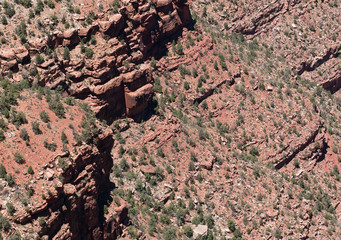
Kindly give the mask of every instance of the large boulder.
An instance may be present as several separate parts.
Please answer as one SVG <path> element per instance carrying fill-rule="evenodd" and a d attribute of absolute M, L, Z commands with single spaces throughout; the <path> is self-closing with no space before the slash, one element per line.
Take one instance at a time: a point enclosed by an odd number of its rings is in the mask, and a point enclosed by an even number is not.
<path fill-rule="evenodd" d="M 13 50 L 18 61 L 19 62 L 23 64 L 27 63 L 30 59 L 29 51 L 24 47 L 19 47 L 21 48 L 17 48 Z"/>
<path fill-rule="evenodd" d="M 65 46 L 73 46 L 78 43 L 79 43 L 80 40 L 78 34 L 78 30 L 76 29 L 69 29 L 63 33 L 63 41 L 62 45 Z"/>
<path fill-rule="evenodd" d="M 123 28 L 125 23 L 122 15 L 121 14 L 118 14 L 111 16 L 108 21 L 100 21 L 99 24 L 100 31 L 106 35 L 110 36 L 111 37 L 117 36 Z"/>
<path fill-rule="evenodd" d="M 173 12 L 174 9 L 173 6 L 172 0 L 154 0 L 153 3 L 158 13 L 160 12 L 161 13 L 165 14 L 165 15 L 169 13 L 169 12 Z"/>
<path fill-rule="evenodd" d="M 196 226 L 193 230 L 193 239 L 196 239 L 198 237 L 205 237 L 207 235 L 208 229 L 207 225 L 200 225 Z"/>
<path fill-rule="evenodd" d="M 14 49 L 10 49 L 2 51 L 0 53 L 0 59 L 7 60 L 11 60 L 15 59 L 15 54 L 13 50 Z"/>
<path fill-rule="evenodd" d="M 78 31 L 78 36 L 81 38 L 90 38 L 90 36 L 96 33 L 99 29 L 99 27 L 97 23 L 95 24 L 84 28 L 80 28 Z"/>
<path fill-rule="evenodd" d="M 35 53 L 44 51 L 46 49 L 47 43 L 46 39 L 36 39 L 28 42 L 28 46 L 27 47 L 30 53 Z"/>
<path fill-rule="evenodd" d="M 191 15 L 189 5 L 188 3 L 183 3 L 185 4 L 177 5 L 175 7 L 178 12 L 179 16 L 180 16 L 183 26 L 185 26 L 189 24 L 193 21 Z"/>
<path fill-rule="evenodd" d="M 152 97 L 154 92 L 154 89 L 152 84 L 149 83 L 133 92 L 126 92 L 125 95 L 126 112 L 127 116 L 134 116 L 140 114 L 145 109 Z"/>
<path fill-rule="evenodd" d="M 141 68 L 137 70 L 134 70 L 123 75 L 123 82 L 125 86 L 126 87 L 130 90 L 128 91 L 134 91 L 139 88 L 146 84 L 148 81 L 149 83 L 151 78 L 150 75 L 150 70 L 148 66 L 146 65 L 141 65 Z"/>
<path fill-rule="evenodd" d="M 175 9 L 170 15 L 166 15 L 161 18 L 162 26 L 162 32 L 164 37 L 170 36 L 182 29 L 182 22 L 180 17 L 179 16 L 177 11 Z"/>

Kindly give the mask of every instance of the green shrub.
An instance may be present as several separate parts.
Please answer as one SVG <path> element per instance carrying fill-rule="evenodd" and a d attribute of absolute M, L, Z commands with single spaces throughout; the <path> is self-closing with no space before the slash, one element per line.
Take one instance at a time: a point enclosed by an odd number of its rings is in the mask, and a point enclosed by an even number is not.
<path fill-rule="evenodd" d="M 185 81 L 184 84 L 184 86 L 185 90 L 189 90 L 190 89 L 190 85 L 189 82 Z"/>
<path fill-rule="evenodd" d="M 50 120 L 49 116 L 47 112 L 43 110 L 43 111 L 40 112 L 40 117 L 44 123 L 48 123 Z"/>
<path fill-rule="evenodd" d="M 127 228 L 128 232 L 128 233 L 132 239 L 138 239 L 139 235 L 136 231 L 135 227 L 132 225 L 131 225 Z"/>
<path fill-rule="evenodd" d="M 201 106 L 203 110 L 207 110 L 208 108 L 207 102 L 205 101 L 203 101 Z"/>
<path fill-rule="evenodd" d="M 32 1 L 30 0 L 15 0 L 15 3 L 19 4 L 25 7 L 25 8 L 29 8 L 32 7 Z"/>
<path fill-rule="evenodd" d="M 75 99 L 72 97 L 68 97 L 65 99 L 65 103 L 70 106 L 74 106 L 75 104 Z"/>
<path fill-rule="evenodd" d="M 219 53 L 219 62 L 223 70 L 227 71 L 227 65 L 226 64 L 224 55 L 221 53 Z"/>
<path fill-rule="evenodd" d="M 183 47 L 180 41 L 179 41 L 177 45 L 176 46 L 175 51 L 178 55 L 182 56 L 183 54 L 184 56 Z"/>
<path fill-rule="evenodd" d="M 27 174 L 33 175 L 34 173 L 33 168 L 30 166 L 29 165 L 27 172 L 29 173 Z"/>
<path fill-rule="evenodd" d="M 217 61 L 214 61 L 214 68 L 215 70 L 219 70 Z"/>
<path fill-rule="evenodd" d="M 7 209 L 7 213 L 12 216 L 16 211 L 16 209 L 13 204 L 14 203 L 8 202 L 6 205 Z"/>
<path fill-rule="evenodd" d="M 97 44 L 97 41 L 95 35 L 91 35 L 90 44 L 95 45 Z"/>
<path fill-rule="evenodd" d="M 120 166 L 122 170 L 123 171 L 127 171 L 129 169 L 129 165 L 126 160 L 127 159 L 123 158 L 120 160 Z"/>
<path fill-rule="evenodd" d="M 64 60 L 70 60 L 70 51 L 68 47 L 65 47 L 64 50 L 63 56 Z"/>
<path fill-rule="evenodd" d="M 82 140 L 87 143 L 90 143 L 92 139 L 92 135 L 91 130 L 90 128 L 87 128 L 83 130 L 82 133 Z M 121 145 L 120 147 L 122 147 Z"/>
<path fill-rule="evenodd" d="M 64 107 L 63 105 L 58 98 L 55 98 L 55 99 L 48 101 L 49 107 L 49 109 L 53 111 L 57 116 L 57 117 L 62 118 L 64 117 L 65 113 Z"/>
<path fill-rule="evenodd" d="M 31 8 L 29 11 L 29 19 L 33 19 L 35 15 L 33 10 Z"/>
<path fill-rule="evenodd" d="M 7 174 L 6 170 L 4 166 L 5 165 L 0 164 L 0 178 L 5 178 Z"/>
<path fill-rule="evenodd" d="M 55 6 L 52 0 L 48 0 L 47 3 L 47 4 L 49 8 L 54 9 L 55 7 Z"/>
<path fill-rule="evenodd" d="M 42 1 L 41 0 L 37 0 L 36 6 L 34 10 L 37 15 L 38 13 L 38 15 L 43 11 L 44 7 L 44 5 Z"/>
<path fill-rule="evenodd" d="M 191 161 L 189 164 L 189 171 L 195 171 L 195 166 L 193 162 Z"/>
<path fill-rule="evenodd" d="M 90 58 L 94 55 L 94 51 L 90 48 L 86 48 L 85 51 L 85 56 L 89 58 Z"/>
<path fill-rule="evenodd" d="M 8 183 L 10 187 L 11 185 L 11 187 L 15 185 L 15 179 L 13 175 L 11 174 L 9 174 L 5 176 L 5 179 Z"/>
<path fill-rule="evenodd" d="M 0 130 L 0 142 L 4 141 L 5 139 L 6 138 L 3 130 Z"/>
<path fill-rule="evenodd" d="M 22 44 L 26 43 L 27 41 L 27 27 L 25 22 L 23 21 L 18 25 L 17 26 L 15 30 L 16 33 L 19 37 Z"/>
<path fill-rule="evenodd" d="M 158 148 L 157 151 L 157 155 L 163 158 L 165 157 L 165 155 L 162 148 Z"/>
<path fill-rule="evenodd" d="M 49 143 L 46 139 L 44 142 L 44 147 L 51 151 L 55 151 L 57 148 L 57 144 L 55 143 Z"/>
<path fill-rule="evenodd" d="M 259 152 L 258 148 L 257 148 L 253 146 L 252 146 L 250 150 L 249 151 L 252 156 L 259 156 L 260 155 Z"/>
<path fill-rule="evenodd" d="M 175 229 L 168 229 L 170 230 L 166 230 L 163 235 L 163 239 L 166 240 L 172 240 L 177 239 L 176 229 L 175 231 Z"/>
<path fill-rule="evenodd" d="M 185 226 L 184 228 L 183 226 L 184 233 L 187 237 L 191 238 L 193 235 L 193 229 L 189 226 Z"/>
<path fill-rule="evenodd" d="M 6 0 L 5 2 L 4 0 L 3 7 L 5 10 L 5 14 L 10 18 L 14 16 L 16 12 L 15 13 L 14 6 L 13 4 L 9 4 Z"/>
<path fill-rule="evenodd" d="M 41 131 L 39 126 L 40 126 L 39 122 L 35 121 L 31 122 L 32 129 L 34 133 L 38 135 L 42 133 L 42 131 Z"/>
<path fill-rule="evenodd" d="M 294 163 L 293 163 L 295 168 L 299 168 L 300 166 L 298 159 L 294 159 Z"/>
<path fill-rule="evenodd" d="M 198 75 L 198 73 L 196 68 L 193 68 L 192 71 L 192 75 L 195 79 Z"/>
<path fill-rule="evenodd" d="M 24 158 L 19 152 L 15 152 L 14 154 L 14 158 L 15 162 L 17 162 L 19 164 L 23 164 L 25 162 Z"/>
<path fill-rule="evenodd" d="M 229 218 L 227 222 L 229 230 L 232 232 L 233 232 L 237 229 L 236 228 L 234 221 L 230 219 Z"/>
<path fill-rule="evenodd" d="M 9 221 L 6 217 L 1 214 L 0 215 L 0 229 L 6 232 L 8 232 L 10 230 L 11 226 L 10 222 Z"/>
<path fill-rule="evenodd" d="M 66 134 L 65 135 L 64 130 L 61 135 L 61 139 L 63 144 L 68 144 L 68 140 Z"/>
<path fill-rule="evenodd" d="M 28 123 L 27 122 L 27 120 L 25 114 L 22 112 L 21 111 L 19 112 L 12 111 L 12 123 L 18 128 L 20 125 Z"/>
<path fill-rule="evenodd" d="M 37 53 L 35 57 L 35 60 L 36 64 L 40 64 L 39 65 L 43 63 L 45 61 L 43 57 L 38 53 Z"/>
<path fill-rule="evenodd" d="M 50 20 L 51 20 L 53 24 L 49 26 L 52 28 L 50 29 L 53 29 L 55 24 L 56 25 L 57 25 L 59 21 L 58 22 L 58 18 L 56 14 L 54 13 L 55 14 L 51 15 Z"/>
<path fill-rule="evenodd" d="M 58 161 L 58 167 L 59 167 L 64 170 L 66 170 L 69 166 L 70 165 L 66 162 L 65 158 L 60 158 Z"/>
<path fill-rule="evenodd" d="M 157 66 L 156 67 L 157 63 L 157 62 L 154 57 L 152 57 L 150 63 L 151 68 L 155 70 L 156 70 Z"/>
<path fill-rule="evenodd" d="M 30 139 L 29 135 L 26 129 L 24 128 L 23 127 L 20 131 L 19 136 L 25 141 L 27 142 L 25 143 L 29 143 Z"/>
<path fill-rule="evenodd" d="M 45 218 L 43 217 L 39 217 L 38 220 L 39 225 L 41 226 L 45 226 L 46 224 Z"/>
<path fill-rule="evenodd" d="M 3 15 L 1 21 L 3 25 L 7 25 L 8 23 L 7 19 L 5 15 Z"/>

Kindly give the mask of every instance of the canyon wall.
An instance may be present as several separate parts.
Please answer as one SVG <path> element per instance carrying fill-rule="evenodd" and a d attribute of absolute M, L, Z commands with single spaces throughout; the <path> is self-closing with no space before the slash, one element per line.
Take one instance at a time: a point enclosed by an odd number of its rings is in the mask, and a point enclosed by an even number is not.
<path fill-rule="evenodd" d="M 29 41 L 24 47 L 10 49 L 0 53 L 2 76 L 11 72 L 17 72 L 23 69 L 32 70 L 28 77 L 35 78 L 36 73 L 40 73 L 37 81 L 39 85 L 54 89 L 58 87 L 63 89 L 66 93 L 79 99 L 84 99 L 89 102 L 98 117 L 110 121 L 123 115 L 132 117 L 141 114 L 146 107 L 153 94 L 152 78 L 150 73 L 151 67 L 143 62 L 150 57 L 161 53 L 165 43 L 173 36 L 181 33 L 183 27 L 189 25 L 192 21 L 188 3 L 183 0 L 158 0 L 151 3 L 144 0 L 138 1 L 126 1 L 116 14 L 107 14 L 106 18 L 102 17 L 87 27 L 52 33 L 48 38 Z M 80 56 L 80 49 L 85 48 L 84 44 L 91 40 L 93 35 L 103 43 L 93 45 L 93 55 Z M 52 49 L 54 53 L 43 62 L 36 62 L 34 58 L 37 54 L 45 54 Z M 68 47 L 71 57 L 66 59 L 62 52 Z"/>

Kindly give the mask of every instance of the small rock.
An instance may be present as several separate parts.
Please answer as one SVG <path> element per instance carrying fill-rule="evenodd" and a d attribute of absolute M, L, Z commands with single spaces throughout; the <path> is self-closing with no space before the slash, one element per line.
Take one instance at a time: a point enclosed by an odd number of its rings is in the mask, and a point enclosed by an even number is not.
<path fill-rule="evenodd" d="M 76 187 L 74 185 L 70 184 L 65 184 L 64 187 L 64 193 L 67 195 L 73 195 L 76 191 Z"/>
<path fill-rule="evenodd" d="M 273 87 L 271 85 L 267 85 L 266 90 L 269 91 L 273 91 Z"/>
<path fill-rule="evenodd" d="M 52 180 L 54 176 L 54 171 L 50 169 L 47 169 L 45 173 L 45 178 L 48 180 Z"/>
<path fill-rule="evenodd" d="M 304 172 L 302 169 L 298 171 L 295 176 L 298 177 Z"/>
<path fill-rule="evenodd" d="M 207 225 L 200 225 L 196 226 L 193 230 L 193 238 L 195 239 L 199 236 L 203 237 L 207 235 L 208 228 Z"/>

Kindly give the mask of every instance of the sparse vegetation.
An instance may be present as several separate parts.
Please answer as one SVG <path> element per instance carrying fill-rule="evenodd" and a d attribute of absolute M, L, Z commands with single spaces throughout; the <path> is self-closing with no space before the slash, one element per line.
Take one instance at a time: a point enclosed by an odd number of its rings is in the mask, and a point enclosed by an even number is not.
<path fill-rule="evenodd" d="M 14 156 L 15 163 L 16 162 L 19 164 L 23 164 L 25 162 L 24 158 L 19 152 L 15 152 L 13 156 Z"/>

